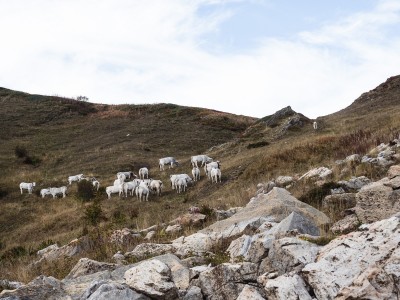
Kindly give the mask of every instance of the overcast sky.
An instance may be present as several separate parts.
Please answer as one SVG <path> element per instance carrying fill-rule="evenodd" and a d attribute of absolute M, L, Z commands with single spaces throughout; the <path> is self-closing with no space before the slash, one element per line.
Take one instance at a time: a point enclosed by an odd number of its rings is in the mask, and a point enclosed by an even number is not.
<path fill-rule="evenodd" d="M 72 97 L 87 96 L 91 102 L 115 104 L 171 103 L 210 108 L 243 115 L 262 117 L 288 105 L 311 118 L 332 113 L 349 105 L 362 93 L 372 89 L 391 76 L 400 74 L 400 0 L 337 0 L 333 1 L 313 0 L 77 0 L 0 0 L 0 86 L 31 93 Z"/>

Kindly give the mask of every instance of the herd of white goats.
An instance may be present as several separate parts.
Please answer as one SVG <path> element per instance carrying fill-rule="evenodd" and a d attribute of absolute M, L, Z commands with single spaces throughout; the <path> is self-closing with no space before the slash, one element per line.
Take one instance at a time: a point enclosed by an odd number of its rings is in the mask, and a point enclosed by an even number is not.
<path fill-rule="evenodd" d="M 127 197 L 129 193 L 132 197 L 135 194 L 140 201 L 144 200 L 148 202 L 148 197 L 151 192 L 160 196 L 163 188 L 163 184 L 161 180 L 149 179 L 149 172 L 148 168 L 144 167 L 139 170 L 139 178 L 131 171 L 117 173 L 117 178 L 112 186 L 106 187 L 106 192 L 110 200 L 111 194 L 115 193 Z M 221 182 L 221 178 L 220 161 L 215 161 L 206 155 L 191 156 L 192 174 L 193 178 L 186 174 L 174 174 L 170 175 L 171 187 L 179 193 L 186 191 L 188 183 L 200 180 L 200 174 L 199 163 L 201 163 L 200 167 L 204 167 L 205 174 L 213 182 Z M 52 195 L 54 199 L 58 194 L 62 194 L 64 198 L 66 196 L 67 186 L 60 187 L 50 187 L 46 189 L 41 189 L 40 194 L 43 198 L 47 195 Z M 99 191 L 100 182 L 94 178 L 87 178 L 82 174 L 69 176 L 68 181 L 70 186 L 74 182 L 78 182 L 82 180 L 87 180 L 91 181 L 94 187 Z M 163 171 L 165 166 L 172 168 L 179 165 L 178 161 L 173 157 L 167 157 L 159 159 L 159 169 Z M 24 188 L 31 194 L 36 184 L 35 182 L 28 183 L 22 182 L 19 187 L 22 195 Z"/>

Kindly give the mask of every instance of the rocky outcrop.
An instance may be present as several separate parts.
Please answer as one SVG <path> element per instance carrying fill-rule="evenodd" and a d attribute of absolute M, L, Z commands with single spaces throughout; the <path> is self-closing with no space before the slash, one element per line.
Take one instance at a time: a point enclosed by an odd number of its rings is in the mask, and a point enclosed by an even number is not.
<path fill-rule="evenodd" d="M 333 224 L 330 230 L 333 234 L 346 234 L 355 230 L 360 226 L 360 222 L 355 214 L 351 214 L 346 216 L 342 219 Z"/>
<path fill-rule="evenodd" d="M 312 287 L 318 299 L 336 299 L 335 297 L 344 297 L 338 299 L 359 299 L 364 297 L 349 298 L 345 295 L 370 295 L 371 298 L 365 297 L 369 299 L 394 299 L 399 290 L 400 268 L 399 250 L 400 240 L 400 216 L 398 215 L 391 218 L 376 222 L 372 224 L 361 226 L 362 232 L 353 232 L 345 236 L 340 237 L 332 241 L 327 245 L 322 248 L 315 263 L 308 264 L 302 271 L 307 281 Z M 377 294 L 379 297 L 372 297 Z"/>

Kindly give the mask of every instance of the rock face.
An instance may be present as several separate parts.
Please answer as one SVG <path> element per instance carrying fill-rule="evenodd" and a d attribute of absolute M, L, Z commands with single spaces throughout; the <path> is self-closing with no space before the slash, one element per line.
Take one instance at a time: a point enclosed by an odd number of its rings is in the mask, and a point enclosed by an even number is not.
<path fill-rule="evenodd" d="M 99 262 L 86 258 L 81 258 L 78 263 L 77 263 L 66 277 L 66 279 L 72 279 L 80 276 L 85 275 L 96 273 L 100 271 L 109 270 L 113 270 L 117 268 L 117 264 L 111 264 L 107 263 Z"/>
<path fill-rule="evenodd" d="M 258 289 L 250 285 L 246 285 L 241 292 L 236 300 L 263 300 L 265 299 L 260 292 L 260 289 Z"/>
<path fill-rule="evenodd" d="M 359 295 L 370 295 L 371 298 L 365 297 L 364 299 L 395 299 L 399 289 L 400 277 L 400 259 L 399 255 L 400 235 L 400 216 L 398 215 L 388 219 L 376 222 L 372 224 L 362 226 L 364 231 L 360 232 L 353 232 L 345 236 L 340 237 L 332 241 L 327 245 L 322 248 L 315 263 L 308 264 L 302 271 L 305 276 L 307 281 L 312 287 L 318 299 L 334 299 L 338 296 L 339 299 L 362 299 Z M 347 297 L 347 295 L 357 295 L 355 298 Z M 378 295 L 378 297 L 371 297 L 374 295 Z"/>
<path fill-rule="evenodd" d="M 388 218 L 392 215 L 400 211 L 400 190 L 393 190 L 393 188 L 387 185 L 391 180 L 385 178 L 377 182 L 375 182 L 363 187 L 356 196 L 357 206 L 356 204 L 355 211 L 361 223 L 369 223 Z M 394 177 L 393 181 L 398 177 Z"/>
<path fill-rule="evenodd" d="M 181 237 L 173 241 L 172 246 L 176 249 L 175 252 L 178 256 L 187 256 L 196 255 L 200 256 L 204 254 L 212 249 L 214 243 L 213 239 L 211 239 L 209 235 L 199 232 L 186 237 Z"/>
<path fill-rule="evenodd" d="M 154 299 L 163 299 L 172 300 L 177 298 L 178 291 L 175 285 L 172 281 L 170 268 L 164 263 L 154 258 L 153 260 L 145 261 L 136 266 L 126 271 L 124 277 L 127 284 L 136 291 L 143 293 Z"/>
<path fill-rule="evenodd" d="M 355 214 L 350 214 L 352 215 L 348 215 L 344 218 L 333 224 L 331 228 L 330 229 L 331 232 L 335 234 L 345 234 L 355 230 L 360 226 L 360 222 Z"/>

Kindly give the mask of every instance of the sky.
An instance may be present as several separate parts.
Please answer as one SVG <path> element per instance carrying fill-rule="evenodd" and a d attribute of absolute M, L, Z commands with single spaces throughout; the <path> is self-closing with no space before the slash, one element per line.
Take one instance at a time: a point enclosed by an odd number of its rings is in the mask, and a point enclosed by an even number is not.
<path fill-rule="evenodd" d="M 112 104 L 174 103 L 180 105 L 201 107 L 256 117 L 263 117 L 289 105 L 296 111 L 312 118 L 333 113 L 349 105 L 363 93 L 371 90 L 391 76 L 400 74 L 400 0 L 337 0 L 333 1 L 313 0 L 87 0 L 0 0 L 0 86 L 30 93 L 68 97 L 87 96 L 90 102 Z"/>

